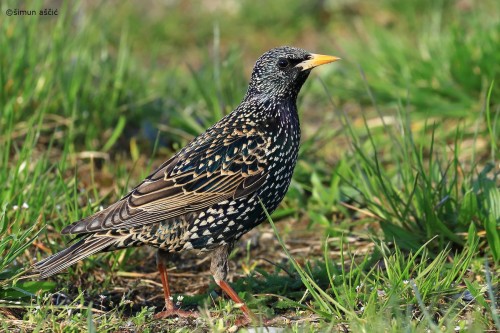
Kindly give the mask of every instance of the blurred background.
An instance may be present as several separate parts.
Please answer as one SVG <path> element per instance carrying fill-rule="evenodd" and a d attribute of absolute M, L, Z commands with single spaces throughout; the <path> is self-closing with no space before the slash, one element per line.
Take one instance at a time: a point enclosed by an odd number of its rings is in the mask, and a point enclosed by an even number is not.
<path fill-rule="evenodd" d="M 139 121 L 150 118 L 152 123 L 177 126 L 176 114 L 188 115 L 198 121 L 212 122 L 218 115 L 229 112 L 242 98 L 254 62 L 266 50 L 281 45 L 293 45 L 319 53 L 333 54 L 343 58 L 344 62 L 318 70 L 306 89 L 313 91 L 302 94 L 308 116 L 303 120 L 320 122 L 334 113 L 330 103 L 357 116 L 363 107 L 372 108 L 375 101 L 379 109 L 395 112 L 399 104 L 408 106 L 406 110 L 427 117 L 465 117 L 479 113 L 485 102 L 481 100 L 493 79 L 498 78 L 499 56 L 498 47 L 499 21 L 496 1 L 408 1 L 404 3 L 386 0 L 376 3 L 360 0 L 279 1 L 261 1 L 89 1 L 69 3 L 57 1 L 13 2 L 3 1 L 2 6 L 4 86 L 3 105 L 11 108 L 6 98 L 22 85 L 38 84 L 36 92 L 41 93 L 59 85 L 69 85 L 78 102 L 76 125 L 102 115 L 87 134 L 94 138 L 94 131 L 103 133 L 110 129 L 120 114 L 127 117 L 127 127 L 137 127 Z M 5 16 L 7 8 L 25 9 L 54 8 L 59 10 L 59 16 Z M 16 113 L 19 120 L 30 115 L 29 103 L 37 103 L 42 95 L 22 96 L 28 92 L 21 89 L 15 107 L 24 111 Z M 44 101 L 48 112 L 64 115 L 72 114 L 74 105 L 61 105 L 56 96 Z M 143 129 L 156 135 L 156 129 Z M 492 93 L 497 94 L 500 88 L 495 86 Z M 328 88 L 327 99 L 322 85 Z M 191 129 L 197 133 L 203 127 Z"/>

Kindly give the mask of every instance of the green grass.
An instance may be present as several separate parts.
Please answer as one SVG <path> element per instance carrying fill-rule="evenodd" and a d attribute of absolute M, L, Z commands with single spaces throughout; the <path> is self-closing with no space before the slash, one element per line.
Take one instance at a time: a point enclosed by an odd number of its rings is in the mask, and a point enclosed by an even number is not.
<path fill-rule="evenodd" d="M 243 276 L 233 283 L 239 293 L 258 314 L 279 319 L 276 324 L 294 331 L 343 330 L 379 332 L 442 332 L 499 330 L 500 192 L 499 154 L 500 108 L 500 9 L 497 1 L 467 2 L 439 1 L 389 1 L 301 2 L 278 0 L 265 13 L 257 3 L 244 0 L 241 5 L 218 5 L 214 2 L 153 3 L 130 2 L 120 5 L 90 1 L 60 5 L 58 17 L 9 17 L 4 12 L 9 8 L 37 9 L 52 6 L 41 1 L 21 5 L 13 1 L 1 2 L 0 27 L 0 230 L 0 331 L 194 331 L 224 331 L 240 313 L 233 303 L 217 295 L 213 284 L 192 296 L 187 281 L 208 286 L 210 279 L 197 276 L 175 278 L 184 308 L 201 308 L 201 321 L 154 320 L 155 307 L 161 307 L 160 291 L 151 250 L 139 249 L 94 256 L 47 281 L 20 278 L 30 264 L 63 248 L 69 240 L 58 235 L 64 226 L 116 200 L 177 149 L 235 107 L 244 94 L 253 62 L 265 50 L 284 43 L 304 47 L 315 52 L 340 56 L 344 61 L 317 69 L 302 90 L 299 103 L 303 134 L 299 161 L 290 190 L 280 208 L 269 218 L 275 235 L 269 243 L 251 241 L 271 231 L 266 223 L 233 252 L 234 272 Z M 209 270 L 188 257 L 172 264 L 192 263 L 182 272 Z M 53 303 L 57 296 L 67 302 Z M 302 234 L 296 230 L 307 224 Z"/>

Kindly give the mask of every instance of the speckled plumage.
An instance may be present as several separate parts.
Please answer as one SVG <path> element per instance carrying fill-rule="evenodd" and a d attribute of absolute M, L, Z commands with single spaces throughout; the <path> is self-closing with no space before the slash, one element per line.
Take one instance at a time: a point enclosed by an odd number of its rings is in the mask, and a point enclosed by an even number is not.
<path fill-rule="evenodd" d="M 70 247 L 34 265 L 42 277 L 47 277 L 94 253 L 134 246 L 148 245 L 158 248 L 162 253 L 189 250 L 209 251 L 222 247 L 229 251 L 234 241 L 266 219 L 259 198 L 270 213 L 275 210 L 287 192 L 297 159 L 300 140 L 300 129 L 296 105 L 296 98 L 312 67 L 339 59 L 311 54 L 298 48 L 280 47 L 267 52 L 256 62 L 246 96 L 237 108 L 196 138 L 155 171 L 123 198 L 102 211 L 72 224 L 65 228 L 61 233 L 78 235 L 80 239 Z"/>

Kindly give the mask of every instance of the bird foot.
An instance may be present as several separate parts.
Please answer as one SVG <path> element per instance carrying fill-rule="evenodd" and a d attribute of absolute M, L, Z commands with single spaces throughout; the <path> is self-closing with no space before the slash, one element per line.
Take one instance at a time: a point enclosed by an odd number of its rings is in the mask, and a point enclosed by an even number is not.
<path fill-rule="evenodd" d="M 241 316 L 237 318 L 234 324 L 235 325 L 238 327 L 245 327 L 254 322 L 252 319 L 247 316 Z"/>
<path fill-rule="evenodd" d="M 246 315 L 245 315 L 238 317 L 235 322 L 234 325 L 238 327 L 245 327 L 251 324 L 256 325 L 261 325 L 265 327 L 269 326 L 274 323 L 274 319 L 268 319 L 264 318 L 258 319 L 250 317 Z"/>
<path fill-rule="evenodd" d="M 174 308 L 170 308 L 166 310 L 155 314 L 154 318 L 157 319 L 168 318 L 172 317 L 193 318 L 198 318 L 199 316 L 198 312 L 192 311 L 187 311 L 179 309 Z"/>

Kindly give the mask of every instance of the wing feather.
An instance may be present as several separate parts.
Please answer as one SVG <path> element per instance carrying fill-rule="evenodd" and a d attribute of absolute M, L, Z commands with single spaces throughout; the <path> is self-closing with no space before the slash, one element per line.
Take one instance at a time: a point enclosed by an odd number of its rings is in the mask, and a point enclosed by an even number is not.
<path fill-rule="evenodd" d="M 223 122 L 215 125 L 188 145 L 177 154 L 163 164 L 122 199 L 104 210 L 66 227 L 62 232 L 75 234 L 92 233 L 117 228 L 130 228 L 157 222 L 209 207 L 230 198 L 240 198 L 251 194 L 259 188 L 265 180 L 267 175 L 268 156 L 270 143 L 267 136 L 255 129 L 243 131 L 237 129 L 237 123 L 232 128 Z M 231 117 L 227 117 L 226 122 L 231 123 Z"/>

